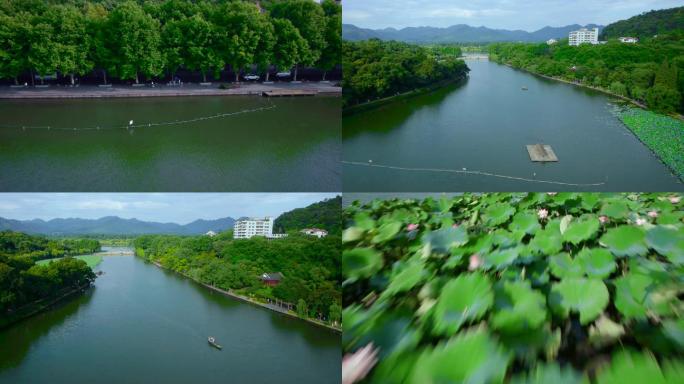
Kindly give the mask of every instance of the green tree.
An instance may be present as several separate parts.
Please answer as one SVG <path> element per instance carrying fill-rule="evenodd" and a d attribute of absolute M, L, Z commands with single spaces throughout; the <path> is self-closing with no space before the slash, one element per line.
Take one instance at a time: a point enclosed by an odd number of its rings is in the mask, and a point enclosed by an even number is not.
<path fill-rule="evenodd" d="M 294 80 L 297 80 L 297 65 L 312 66 L 318 61 L 326 44 L 324 32 L 326 24 L 325 15 L 321 6 L 310 0 L 283 0 L 272 5 L 270 10 L 272 18 L 280 18 L 289 20 L 297 29 L 306 42 L 308 49 L 304 50 L 299 56 L 295 69 Z"/>
<path fill-rule="evenodd" d="M 74 85 L 74 74 L 81 76 L 88 72 L 92 69 L 92 63 L 88 58 L 88 53 L 90 49 L 90 45 L 89 36 L 86 30 L 87 25 L 85 21 L 85 16 L 74 6 L 57 5 L 50 8 L 46 16 L 47 20 L 51 24 L 58 53 L 58 58 L 57 69 L 63 74 L 69 74 L 71 84 Z"/>
<path fill-rule="evenodd" d="M 329 316 L 330 322 L 334 324 L 338 323 L 341 319 L 342 308 L 341 307 L 338 303 L 335 303 L 329 306 Z"/>
<path fill-rule="evenodd" d="M 322 51 L 319 59 L 317 65 L 323 72 L 323 80 L 325 80 L 327 71 L 331 70 L 337 65 L 341 63 L 342 39 L 342 32 L 341 28 L 342 18 L 342 13 L 341 6 L 333 0 L 324 0 L 321 4 L 325 14 L 325 28 L 324 37 L 326 42 L 325 47 Z"/>
<path fill-rule="evenodd" d="M 96 4 L 86 3 L 85 10 L 86 28 L 90 45 L 88 56 L 89 61 L 93 62 L 95 67 L 102 70 L 103 78 L 103 83 L 107 85 L 107 71 L 115 71 L 116 62 L 113 56 L 114 42 L 108 38 L 108 13 L 102 4 Z"/>
<path fill-rule="evenodd" d="M 26 12 L 19 12 L 11 16 L 0 13 L 0 78 L 13 78 L 15 84 L 18 84 L 18 76 L 30 67 L 28 60 L 30 48 L 31 27 L 30 14 Z"/>
<path fill-rule="evenodd" d="M 227 3 L 219 7 L 215 12 L 213 21 L 218 30 L 217 42 L 219 51 L 224 62 L 230 65 L 235 74 L 235 82 L 239 81 L 239 75 L 241 70 L 245 67 L 254 63 L 256 51 L 260 40 L 260 14 L 258 8 L 253 4 L 240 1 L 236 1 Z"/>
<path fill-rule="evenodd" d="M 136 2 L 126 1 L 117 5 L 111 13 L 108 20 L 107 37 L 112 43 L 111 55 L 115 65 L 117 76 L 122 79 L 135 79 L 135 83 L 139 83 L 139 74 L 141 73 L 147 77 L 159 75 L 163 69 L 163 59 L 159 49 L 160 39 L 159 22 L 147 14 L 143 10 Z"/>
<path fill-rule="evenodd" d="M 646 99 L 648 106 L 656 111 L 666 113 L 674 112 L 681 105 L 681 94 L 675 89 L 658 84 L 648 90 L 646 94 Z"/>
<path fill-rule="evenodd" d="M 254 63 L 257 67 L 259 71 L 266 71 L 266 77 L 265 81 L 269 81 L 269 77 L 270 73 L 269 68 L 273 61 L 274 57 L 274 47 L 276 43 L 276 39 L 274 27 L 269 18 L 264 15 L 260 14 L 258 20 L 259 25 L 258 29 L 259 35 L 259 42 L 256 48 L 254 59 Z"/>
<path fill-rule="evenodd" d="M 297 314 L 301 317 L 307 318 L 308 314 L 308 309 L 305 300 L 300 298 L 297 302 Z"/>
<path fill-rule="evenodd" d="M 272 22 L 274 28 L 275 42 L 272 61 L 276 68 L 281 71 L 286 69 L 289 71 L 298 62 L 308 48 L 306 42 L 297 29 L 292 24 L 289 20 L 283 19 L 273 19 Z"/>
<path fill-rule="evenodd" d="M 44 76 L 55 73 L 59 63 L 59 47 L 56 41 L 54 31 L 52 25 L 48 23 L 41 16 L 37 15 L 32 18 L 32 24 L 29 35 L 30 47 L 28 54 L 28 61 L 31 71 L 31 79 L 33 84 L 34 78 L 34 70 L 40 76 L 42 85 L 44 82 Z"/>

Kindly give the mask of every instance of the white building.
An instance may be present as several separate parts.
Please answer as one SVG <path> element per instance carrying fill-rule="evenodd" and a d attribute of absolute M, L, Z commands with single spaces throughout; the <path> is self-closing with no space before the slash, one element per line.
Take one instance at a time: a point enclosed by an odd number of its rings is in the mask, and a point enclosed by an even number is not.
<path fill-rule="evenodd" d="M 274 221 L 272 217 L 267 217 L 263 218 L 251 218 L 241 219 L 235 222 L 233 237 L 236 239 L 248 239 L 254 236 L 273 237 L 273 225 Z"/>
<path fill-rule="evenodd" d="M 205 235 L 211 237 L 213 237 L 217 235 L 217 233 L 213 231 L 209 230 L 211 231 L 206 232 Z"/>
<path fill-rule="evenodd" d="M 639 40 L 638 38 L 634 37 L 620 37 L 619 40 L 620 42 L 625 43 L 634 44 L 638 42 Z"/>
<path fill-rule="evenodd" d="M 594 44 L 599 44 L 598 40 L 599 30 L 598 28 L 589 29 L 585 28 L 581 28 L 580 30 L 574 31 L 569 32 L 569 46 L 578 46 L 585 43 Z"/>
<path fill-rule="evenodd" d="M 553 45 L 557 43 L 558 42 L 557 40 L 552 38 L 553 39 L 550 39 L 546 41 L 547 45 Z"/>
<path fill-rule="evenodd" d="M 312 236 L 314 236 L 320 238 L 327 236 L 328 232 L 322 229 L 316 228 L 306 228 L 300 231 L 300 232 L 307 235 Z"/>

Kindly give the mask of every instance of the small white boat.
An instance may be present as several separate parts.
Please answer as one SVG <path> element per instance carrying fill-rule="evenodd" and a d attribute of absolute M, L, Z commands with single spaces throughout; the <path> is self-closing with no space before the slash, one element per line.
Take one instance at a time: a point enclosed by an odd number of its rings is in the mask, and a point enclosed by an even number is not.
<path fill-rule="evenodd" d="M 208 336 L 208 343 L 212 346 L 220 350 L 222 349 L 222 346 L 216 343 L 215 338 L 210 336 L 209 338 Z"/>

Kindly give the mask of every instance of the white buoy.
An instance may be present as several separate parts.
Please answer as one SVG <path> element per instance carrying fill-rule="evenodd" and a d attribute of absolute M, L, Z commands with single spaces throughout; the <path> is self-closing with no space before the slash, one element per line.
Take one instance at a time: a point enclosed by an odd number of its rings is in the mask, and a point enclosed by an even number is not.
<path fill-rule="evenodd" d="M 129 121 L 129 126 L 133 125 L 134 121 L 132 120 Z"/>
<path fill-rule="evenodd" d="M 373 161 L 369 159 L 368 162 L 368 163 L 372 163 Z"/>

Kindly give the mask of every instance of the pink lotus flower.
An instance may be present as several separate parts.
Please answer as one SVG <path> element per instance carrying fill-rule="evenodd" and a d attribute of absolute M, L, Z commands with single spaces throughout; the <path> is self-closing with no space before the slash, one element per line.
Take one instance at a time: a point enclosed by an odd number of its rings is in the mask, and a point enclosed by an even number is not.
<path fill-rule="evenodd" d="M 649 211 L 647 215 L 652 218 L 657 218 L 658 216 L 658 212 L 654 210 L 653 211 Z"/>
<path fill-rule="evenodd" d="M 458 228 L 459 226 L 459 224 L 455 223 L 452 225 L 452 228 Z"/>
<path fill-rule="evenodd" d="M 599 217 L 599 220 L 601 224 L 604 224 L 608 222 L 609 220 L 607 216 L 603 216 L 603 215 Z"/>
<path fill-rule="evenodd" d="M 469 265 L 468 270 L 472 271 L 480 267 L 483 263 L 483 261 L 481 257 L 477 254 L 474 254 L 470 256 L 469 261 Z"/>
<path fill-rule="evenodd" d="M 374 367 L 378 360 L 378 349 L 375 348 L 372 343 L 371 343 L 353 353 L 344 356 L 342 364 L 342 384 L 353 384 L 363 379 L 370 371 Z"/>
<path fill-rule="evenodd" d="M 419 227 L 418 224 L 415 224 L 412 223 L 408 224 L 408 225 L 406 229 L 408 231 L 413 231 L 417 229 Z"/>
<path fill-rule="evenodd" d="M 545 220 L 548 216 L 548 210 L 544 209 L 539 209 L 537 215 L 538 213 L 538 217 L 543 220 L 544 218 Z"/>
<path fill-rule="evenodd" d="M 667 199 L 673 204 L 677 204 L 681 201 L 681 197 L 677 196 L 672 196 Z"/>
<path fill-rule="evenodd" d="M 636 224 L 636 225 L 640 226 L 645 224 L 647 222 L 646 219 L 641 218 L 637 218 L 635 222 Z"/>

